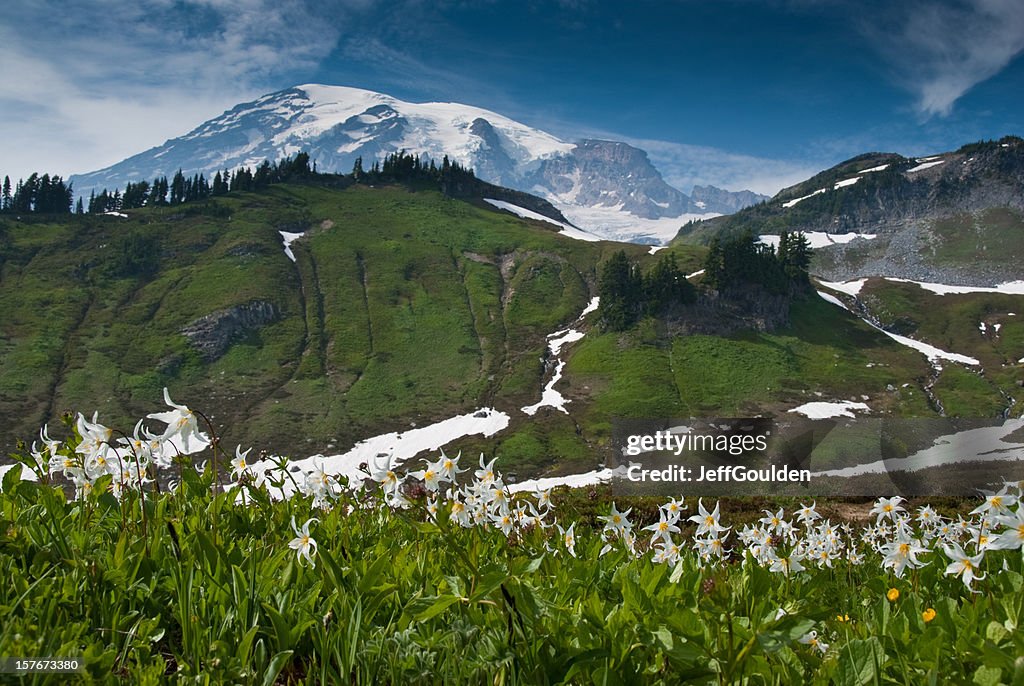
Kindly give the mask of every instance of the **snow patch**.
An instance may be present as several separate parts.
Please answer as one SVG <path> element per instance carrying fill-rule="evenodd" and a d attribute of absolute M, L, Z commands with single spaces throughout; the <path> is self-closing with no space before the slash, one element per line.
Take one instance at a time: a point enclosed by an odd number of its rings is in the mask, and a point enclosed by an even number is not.
<path fill-rule="evenodd" d="M 850 232 L 843 234 L 832 234 L 825 232 L 812 231 L 803 233 L 812 249 L 818 249 L 832 245 L 845 244 L 859 238 L 867 240 L 871 240 L 876 238 L 878 234 L 871 234 Z M 760 243 L 766 244 L 778 249 L 780 241 L 780 236 L 776 235 L 762 235 L 758 238 Z"/>
<path fill-rule="evenodd" d="M 867 281 L 867 278 L 843 282 L 833 282 L 821 281 L 820 284 L 832 290 L 841 292 L 853 296 L 857 296 L 864 285 Z"/>
<path fill-rule="evenodd" d="M 648 252 L 648 254 L 653 255 L 657 253 L 659 251 L 663 249 L 668 246 L 652 246 Z"/>
<path fill-rule="evenodd" d="M 559 358 L 564 345 L 580 340 L 584 337 L 584 333 L 575 329 L 569 328 L 548 335 L 548 349 L 551 355 L 558 359 L 554 374 L 544 388 L 540 400 L 535 404 L 521 408 L 524 413 L 533 416 L 541 407 L 552 407 L 568 415 L 564 405 L 570 401 L 563 396 L 554 387 L 561 378 L 565 365 L 565 361 Z M 580 322 L 590 312 L 597 310 L 600 301 L 599 297 L 593 297 L 576 321 Z"/>
<path fill-rule="evenodd" d="M 296 262 L 296 258 L 290 246 L 296 240 L 304 235 L 304 232 L 295 233 L 283 231 L 279 231 L 284 244 L 284 251 L 286 255 L 291 261 Z"/>
<path fill-rule="evenodd" d="M 936 166 L 944 163 L 944 160 L 927 161 L 923 161 L 919 159 L 918 162 L 923 162 L 916 166 L 905 171 L 909 173 L 920 171 L 928 168 Z M 931 159 L 930 157 L 925 159 Z"/>
<path fill-rule="evenodd" d="M 530 210 L 515 205 L 507 202 L 493 199 L 485 198 L 484 201 L 499 209 L 503 209 L 523 218 L 545 222 L 561 228 L 560 234 L 574 239 L 592 242 L 603 240 L 602 238 L 589 232 L 579 229 L 574 226 L 555 220 Z"/>
<path fill-rule="evenodd" d="M 447 444 L 462 437 L 479 434 L 488 437 L 506 428 L 511 416 L 493 408 L 483 408 L 473 412 L 453 417 L 428 426 L 403 432 L 393 432 L 372 437 L 359 442 L 346 453 L 329 456 L 316 455 L 289 463 L 289 468 L 310 471 L 322 463 L 324 471 L 329 474 L 347 476 L 352 484 L 360 483 L 366 476 L 359 468 L 362 463 L 370 464 L 380 455 L 391 455 L 396 465 L 424 451 L 435 451 Z M 253 472 L 258 475 L 276 469 L 276 465 L 268 460 L 261 460 L 252 465 Z M 294 488 L 286 478 L 283 495 L 288 496 Z"/>
<path fill-rule="evenodd" d="M 819 194 L 824 193 L 828 190 L 823 188 L 815 191 L 810 194 L 784 202 L 782 205 L 785 208 L 791 208 L 802 201 Z"/>
<path fill-rule="evenodd" d="M 836 182 L 833 188 L 834 190 L 838 190 L 840 188 L 850 186 L 860 181 L 864 177 L 852 177 L 854 178 L 847 179 L 840 181 Z"/>
<path fill-rule="evenodd" d="M 937 437 L 933 441 L 933 445 L 904 458 L 887 459 L 846 468 L 813 472 L 812 477 L 826 476 L 849 477 L 873 473 L 883 474 L 899 471 L 911 472 L 944 464 L 967 463 L 1001 460 L 1024 460 L 1024 443 L 1011 436 L 1024 427 L 1024 419 L 1008 419 L 1000 426 L 970 429 Z"/>
<path fill-rule="evenodd" d="M 996 293 L 1014 295 L 1024 295 L 1024 280 L 1005 282 L 993 287 L 958 286 L 935 283 L 915 281 L 896 277 L 885 277 L 887 281 L 914 284 L 939 295 L 977 293 Z"/>
<path fill-rule="evenodd" d="M 557 477 L 551 477 L 532 479 L 508 485 L 507 490 L 511 493 L 545 490 L 560 486 L 565 486 L 573 488 L 595 485 L 608 482 L 617 475 L 624 477 L 627 467 L 621 466 L 615 469 L 605 468 L 584 473 Z"/>
<path fill-rule="evenodd" d="M 862 402 L 842 401 L 838 402 L 810 402 L 790 410 L 787 412 L 802 414 L 807 417 L 813 419 L 825 419 L 837 417 L 855 417 L 852 411 L 857 410 L 868 412 L 870 411 L 869 406 Z"/>
<path fill-rule="evenodd" d="M 594 296 L 579 316 L 576 321 L 582 321 L 586 315 L 597 310 L 599 306 L 600 300 L 599 296 Z"/>
<path fill-rule="evenodd" d="M 127 214 L 115 211 L 107 211 L 102 214 L 105 216 L 112 216 L 122 218 L 128 218 Z"/>
<path fill-rule="evenodd" d="M 522 412 L 528 415 L 533 416 L 541 407 L 552 407 L 567 415 L 568 413 L 564 406 L 569 401 L 558 391 L 554 389 L 555 384 L 560 380 L 566 362 L 559 360 L 556 367 L 555 372 L 543 390 L 541 398 L 538 402 L 532 405 L 521 408 Z"/>
<path fill-rule="evenodd" d="M 914 339 L 889 332 L 866 319 L 861 320 L 902 345 L 915 349 L 924 354 L 933 365 L 938 366 L 938 361 L 943 359 L 973 366 L 980 365 L 980 361 L 974 358 L 956 353 L 951 353 Z M 828 301 L 841 307 L 847 309 L 845 305 L 836 299 L 820 292 L 819 295 Z"/>
<path fill-rule="evenodd" d="M 686 278 L 688 280 L 704 274 L 706 270 L 702 269 L 699 270 L 687 275 Z"/>
<path fill-rule="evenodd" d="M 837 298 L 827 293 L 821 291 L 817 291 L 818 295 L 825 300 L 844 309 L 848 309 L 844 303 Z"/>
<path fill-rule="evenodd" d="M 861 174 L 870 173 L 882 171 L 886 169 L 891 165 L 887 164 L 880 165 L 872 168 L 862 170 L 857 173 Z"/>

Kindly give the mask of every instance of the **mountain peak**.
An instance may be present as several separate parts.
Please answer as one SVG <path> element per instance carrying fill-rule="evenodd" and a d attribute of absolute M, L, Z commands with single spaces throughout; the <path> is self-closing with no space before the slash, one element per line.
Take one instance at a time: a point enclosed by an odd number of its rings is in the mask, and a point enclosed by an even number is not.
<path fill-rule="evenodd" d="M 571 206 L 600 207 L 636 220 L 637 226 L 614 234 L 617 238 L 652 237 L 651 227 L 644 228 L 641 220 L 680 220 L 675 228 L 684 223 L 686 213 L 711 213 L 738 204 L 701 207 L 664 181 L 644 151 L 622 142 L 595 140 L 569 142 L 495 112 L 475 106 L 449 102 L 407 102 L 383 93 L 354 87 L 307 83 L 274 92 L 238 105 L 205 122 L 184 135 L 107 168 L 71 178 L 79 193 L 123 187 L 126 183 L 172 175 L 179 169 L 189 175 L 202 173 L 209 177 L 220 170 L 254 166 L 306 151 L 321 171 L 347 173 L 359 156 L 368 164 L 400 149 L 439 161 L 445 156 L 476 171 L 480 179 L 515 189 L 541 193 L 564 209 Z M 582 187 L 575 189 L 567 176 L 581 178 Z M 601 224 L 585 227 L 602 234 Z"/>

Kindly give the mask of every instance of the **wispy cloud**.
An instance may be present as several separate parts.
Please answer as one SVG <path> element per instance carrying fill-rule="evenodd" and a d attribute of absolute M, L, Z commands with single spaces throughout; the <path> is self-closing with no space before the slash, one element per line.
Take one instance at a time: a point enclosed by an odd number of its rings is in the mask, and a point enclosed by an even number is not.
<path fill-rule="evenodd" d="M 749 190 L 771 196 L 784 188 L 804 180 L 827 166 L 803 161 L 772 159 L 733 153 L 716 148 L 652 140 L 629 140 L 630 143 L 647 151 L 651 160 L 669 184 L 688 193 L 694 185 L 711 185 L 728 190 Z"/>
<path fill-rule="evenodd" d="M 330 53 L 339 38 L 341 21 L 345 11 L 358 11 L 366 0 L 307 4 L 298 0 L 141 0 L 131 3 L 102 0 L 71 4 L 49 0 L 6 7 L 0 22 L 0 63 L 4 64 L 5 87 L 0 95 L 0 107 L 5 113 L 5 134 L 0 146 L 1 172 L 17 177 L 35 170 L 66 174 L 97 168 L 181 134 L 199 122 L 243 100 L 265 91 L 273 79 L 309 70 Z"/>
<path fill-rule="evenodd" d="M 861 20 L 866 34 L 895 68 L 897 80 L 917 97 L 916 108 L 923 117 L 948 116 L 957 100 L 973 87 L 997 74 L 1024 50 L 1024 8 L 1019 0 L 958 0 L 940 3 L 916 0 L 891 4 L 885 11 L 864 13 Z"/>

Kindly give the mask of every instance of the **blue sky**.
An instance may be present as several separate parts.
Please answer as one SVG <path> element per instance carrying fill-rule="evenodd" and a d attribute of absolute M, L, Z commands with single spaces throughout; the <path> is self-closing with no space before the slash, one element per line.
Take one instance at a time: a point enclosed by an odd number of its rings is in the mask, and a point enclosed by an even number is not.
<path fill-rule="evenodd" d="M 382 90 L 403 99 L 457 101 L 492 109 L 565 138 L 602 137 L 630 141 L 646 149 L 668 180 L 686 191 L 694 182 L 771 192 L 841 160 L 866 151 L 895 151 L 911 156 L 950 149 L 975 140 L 1024 133 L 1024 15 L 1018 0 L 903 1 L 847 0 L 676 0 L 601 2 L 583 0 L 494 2 L 329 0 L 92 0 L 71 5 L 55 0 L 13 1 L 0 18 L 0 59 L 7 83 L 0 96 L 5 134 L 0 140 L 0 172 L 17 177 L 36 169 L 66 174 L 97 169 L 185 132 L 236 103 L 300 83 L 319 82 Z"/>

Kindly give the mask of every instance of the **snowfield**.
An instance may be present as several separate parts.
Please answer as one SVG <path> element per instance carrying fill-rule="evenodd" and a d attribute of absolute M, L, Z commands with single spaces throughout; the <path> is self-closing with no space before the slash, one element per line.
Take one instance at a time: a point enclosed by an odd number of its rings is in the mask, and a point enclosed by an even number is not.
<path fill-rule="evenodd" d="M 545 222 L 561 228 L 560 234 L 574 239 L 592 242 L 600 241 L 604 239 L 589 232 L 581 230 L 569 224 L 563 223 L 522 207 L 503 201 L 493 199 L 485 198 L 484 201 L 499 209 L 505 210 L 522 218 Z"/>
<path fill-rule="evenodd" d="M 869 406 L 862 402 L 845 401 L 835 402 L 810 402 L 790 410 L 787 412 L 801 414 L 812 419 L 825 419 L 837 417 L 855 417 L 853 410 L 858 410 L 866 412 L 870 411 Z"/>
<path fill-rule="evenodd" d="M 856 239 L 862 239 L 869 240 L 877 238 L 877 234 L 858 233 L 852 232 L 841 234 L 833 234 L 825 232 L 809 231 L 811 232 L 803 232 L 813 250 L 833 245 L 849 243 Z M 759 242 L 763 244 L 770 245 L 777 250 L 780 242 L 780 236 L 776 235 L 766 234 L 759 236 Z"/>

